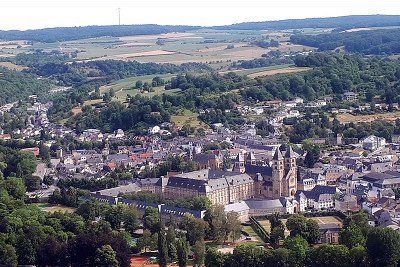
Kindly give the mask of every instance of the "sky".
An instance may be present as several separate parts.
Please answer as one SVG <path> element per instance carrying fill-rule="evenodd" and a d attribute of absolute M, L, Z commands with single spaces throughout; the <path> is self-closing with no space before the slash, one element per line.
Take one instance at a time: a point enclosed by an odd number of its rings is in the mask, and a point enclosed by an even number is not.
<path fill-rule="evenodd" d="M 211 26 L 212 25 L 224 25 L 249 21 L 260 21 L 296 18 L 327 17 L 349 15 L 382 14 L 400 15 L 400 0 L 394 0 L 0 0 L 0 30 L 17 29 L 21 30 L 63 26 L 108 25 L 118 24 L 118 8 L 121 8 L 121 24 L 145 24 L 149 23 L 160 24 Z"/>

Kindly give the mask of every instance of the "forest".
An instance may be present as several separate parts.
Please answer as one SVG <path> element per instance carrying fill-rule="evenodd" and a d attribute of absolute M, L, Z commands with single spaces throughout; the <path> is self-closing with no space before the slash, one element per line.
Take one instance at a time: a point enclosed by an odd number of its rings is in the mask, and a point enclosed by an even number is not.
<path fill-rule="evenodd" d="M 42 96 L 48 94 L 51 87 L 51 83 L 45 80 L 39 79 L 34 75 L 21 72 L 15 71 L 0 67 L 0 105 L 10 103 L 26 98 L 31 95 L 35 95 Z"/>
<path fill-rule="evenodd" d="M 321 51 L 333 50 L 342 47 L 348 52 L 355 53 L 359 53 L 369 55 L 390 55 L 400 53 L 400 29 L 381 29 L 379 30 L 367 30 L 352 32 L 334 32 L 325 34 L 309 35 L 300 34 L 292 35 L 290 39 L 292 43 L 316 47 Z"/>

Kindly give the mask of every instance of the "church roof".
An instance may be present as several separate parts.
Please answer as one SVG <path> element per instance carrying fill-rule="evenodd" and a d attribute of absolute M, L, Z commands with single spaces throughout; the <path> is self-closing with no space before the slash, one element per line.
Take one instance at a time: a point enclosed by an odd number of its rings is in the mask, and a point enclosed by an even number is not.
<path fill-rule="evenodd" d="M 296 156 L 296 155 L 291 146 L 288 146 L 288 147 L 285 153 L 285 158 L 295 158 Z"/>
<path fill-rule="evenodd" d="M 237 157 L 236 158 L 236 162 L 243 162 L 244 161 L 244 157 L 242 153 L 239 153 Z"/>
<path fill-rule="evenodd" d="M 256 158 L 253 152 L 251 151 L 252 152 L 248 153 L 247 158 L 247 160 L 252 161 L 256 160 Z"/>
<path fill-rule="evenodd" d="M 273 158 L 273 160 L 282 160 L 284 159 L 280 150 L 279 149 L 278 147 L 275 151 Z"/>

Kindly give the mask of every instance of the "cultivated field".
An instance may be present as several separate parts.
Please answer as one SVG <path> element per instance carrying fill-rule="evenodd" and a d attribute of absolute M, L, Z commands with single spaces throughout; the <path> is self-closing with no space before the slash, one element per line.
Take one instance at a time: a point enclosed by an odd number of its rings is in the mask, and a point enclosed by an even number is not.
<path fill-rule="evenodd" d="M 27 67 L 17 65 L 11 62 L 0 62 L 0 67 L 4 67 L 9 69 L 12 70 L 21 71 L 27 69 Z"/>
<path fill-rule="evenodd" d="M 197 31 L 172 33 L 156 35 L 128 36 L 122 37 L 103 37 L 55 43 L 36 43 L 29 47 L 19 44 L 14 46 L 6 42 L 0 54 L 15 54 L 23 52 L 29 52 L 33 49 L 42 49 L 46 51 L 58 50 L 64 52 L 78 52 L 77 60 L 97 60 L 101 59 L 134 60 L 144 63 L 151 62 L 180 64 L 190 62 L 196 62 L 207 63 L 217 70 L 221 70 L 226 69 L 233 61 L 244 60 L 248 60 L 261 57 L 261 55 L 273 50 L 279 50 L 284 53 L 303 51 L 313 49 L 309 47 L 288 43 L 291 32 L 285 31 L 229 31 L 204 29 Z M 259 39 L 266 35 L 280 41 L 281 45 L 277 48 L 261 48 L 249 44 L 253 41 Z"/>
<path fill-rule="evenodd" d="M 367 122 L 377 121 L 379 120 L 392 122 L 399 118 L 400 118 L 400 111 L 396 111 L 398 112 L 385 113 L 381 114 L 363 115 L 359 115 L 357 116 L 349 114 L 341 114 L 337 115 L 337 119 L 338 119 L 340 123 L 345 124 L 352 122 L 356 123 Z"/>

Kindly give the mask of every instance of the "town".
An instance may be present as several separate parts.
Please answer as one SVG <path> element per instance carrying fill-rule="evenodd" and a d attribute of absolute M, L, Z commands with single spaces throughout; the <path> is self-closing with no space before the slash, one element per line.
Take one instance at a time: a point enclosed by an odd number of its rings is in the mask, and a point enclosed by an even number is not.
<path fill-rule="evenodd" d="M 400 15 L 357 15 L 299 19 L 286 19 L 294 3 L 281 4 L 282 20 L 237 23 L 242 12 L 234 14 L 236 6 L 223 4 L 224 11 L 195 26 L 197 22 L 182 21 L 193 9 L 180 12 L 178 3 L 168 15 L 158 16 L 156 11 L 168 8 L 156 3 L 150 13 L 143 13 L 124 7 L 117 7 L 118 25 L 104 25 L 105 20 L 95 20 L 100 26 L 79 22 L 81 2 L 64 3 L 74 11 L 75 27 L 59 27 L 52 16 L 43 29 L 30 28 L 41 20 L 15 19 L 9 30 L 0 29 L 0 266 L 47 266 L 178 267 L 345 266 L 398 266 L 400 262 Z M 134 24 L 122 24 L 121 20 L 137 23 L 133 18 L 145 15 L 157 22 L 172 15 L 183 24 Z M 249 0 L 243 11 L 259 12 L 270 8 L 254 8 L 265 3 L 250 4 Z M 54 10 L 40 13 L 44 17 L 66 11 L 54 2 Z M 99 3 L 98 7 L 91 6 L 90 17 L 109 8 Z M 221 26 L 204 26 L 226 17 L 235 17 Z M 295 12 L 315 10 L 300 3 Z M 1 9 L 13 9 L 13 4 L 0 4 Z M 377 12 L 376 6 L 366 1 L 365 5 Z M 331 3 L 337 10 L 344 10 L 339 3 Z M 34 14 L 23 5 L 28 18 Z M 329 14 L 314 12 L 314 17 Z M 213 14 L 221 7 L 212 7 Z"/>

